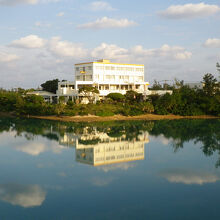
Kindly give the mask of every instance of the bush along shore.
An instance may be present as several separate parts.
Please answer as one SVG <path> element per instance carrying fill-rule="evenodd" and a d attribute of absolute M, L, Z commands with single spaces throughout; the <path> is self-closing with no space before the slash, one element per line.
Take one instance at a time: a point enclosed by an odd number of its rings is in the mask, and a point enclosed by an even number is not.
<path fill-rule="evenodd" d="M 124 116 L 135 116 L 147 114 L 168 115 L 170 114 L 184 116 L 191 116 L 208 115 L 220 117 L 220 89 L 219 82 L 210 74 L 206 74 L 203 79 L 204 85 L 202 89 L 190 88 L 180 83 L 180 84 L 173 87 L 173 94 L 166 94 L 162 96 L 154 95 L 145 98 L 142 94 L 139 94 L 134 91 L 129 91 L 124 95 L 117 93 L 110 93 L 105 100 L 99 101 L 95 104 L 91 103 L 87 104 L 78 104 L 72 101 L 65 103 L 63 97 L 59 99 L 57 104 L 46 103 L 41 96 L 29 95 L 25 95 L 23 90 L 17 92 L 4 90 L 0 90 L 0 112 L 5 112 L 14 114 L 20 116 L 25 116 L 29 115 L 38 116 L 49 116 L 53 115 L 58 116 L 82 116 L 86 115 L 105 116 L 123 115 Z"/>

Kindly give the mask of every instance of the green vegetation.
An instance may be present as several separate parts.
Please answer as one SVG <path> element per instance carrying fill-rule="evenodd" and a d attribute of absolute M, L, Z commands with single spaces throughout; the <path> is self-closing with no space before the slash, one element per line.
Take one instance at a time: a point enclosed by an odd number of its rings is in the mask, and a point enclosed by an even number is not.
<path fill-rule="evenodd" d="M 83 86 L 83 87 L 79 89 L 79 94 L 85 96 L 83 97 L 87 97 L 89 101 L 89 103 L 94 103 L 96 95 L 100 94 L 99 93 L 99 91 L 96 87 L 88 86 Z"/>
<path fill-rule="evenodd" d="M 185 116 L 188 115 L 211 115 L 220 116 L 220 86 L 219 84 L 212 74 L 206 74 L 203 78 L 203 82 L 204 86 L 203 89 L 192 89 L 188 87 L 183 85 L 173 89 L 173 95 L 168 94 L 168 93 L 162 96 L 151 96 L 150 99 L 155 109 L 154 113 L 164 115 L 168 114 L 181 115 Z"/>
<path fill-rule="evenodd" d="M 53 92 L 51 93 L 56 93 L 56 91 L 58 88 L 58 84 L 59 80 L 57 79 L 53 79 L 55 80 L 49 80 L 42 84 L 41 85 L 41 86 L 44 91 Z"/>
<path fill-rule="evenodd" d="M 175 87 L 173 87 L 173 95 L 167 94 L 162 96 L 154 95 L 147 97 L 143 97 L 143 95 L 131 90 L 124 95 L 117 93 L 112 93 L 108 95 L 106 99 L 95 102 L 96 97 L 99 92 L 96 87 L 89 87 L 87 86 L 80 88 L 79 92 L 82 97 L 87 97 L 89 101 L 89 104 L 79 104 L 79 100 L 70 100 L 65 104 L 65 97 L 60 97 L 57 104 L 46 103 L 42 97 L 33 95 L 26 95 L 26 91 L 21 89 L 16 92 L 12 91 L 0 90 L 0 106 L 1 112 L 10 112 L 19 115 L 64 115 L 68 116 L 83 115 L 111 116 L 119 114 L 126 116 L 132 116 L 150 113 L 163 115 L 170 114 L 187 116 L 208 115 L 220 116 L 220 83 L 214 77 L 212 74 L 206 74 L 203 78 L 203 89 L 192 89 L 186 86 L 184 86 L 182 82 L 177 82 Z M 53 81 L 47 81 L 46 84 Z"/>

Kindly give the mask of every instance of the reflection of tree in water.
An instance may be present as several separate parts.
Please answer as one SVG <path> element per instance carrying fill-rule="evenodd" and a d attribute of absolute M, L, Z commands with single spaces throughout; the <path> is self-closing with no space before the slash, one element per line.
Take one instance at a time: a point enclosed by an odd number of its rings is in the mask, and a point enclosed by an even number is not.
<path fill-rule="evenodd" d="M 202 150 L 206 156 L 211 156 L 216 151 L 219 155 L 219 159 L 216 164 L 217 167 L 220 166 L 220 120 L 207 120 L 209 119 L 203 120 L 194 120 L 186 120 L 158 121 L 154 126 L 150 134 L 156 136 L 163 134 L 165 138 L 173 138 L 173 144 L 175 153 L 178 149 L 183 148 L 185 142 L 188 142 L 193 139 L 195 144 L 201 142 L 202 144 Z"/>
<path fill-rule="evenodd" d="M 25 138 L 29 139 L 33 139 L 37 136 L 42 136 L 48 139 L 58 141 L 60 136 L 61 138 L 66 132 L 71 133 L 79 137 L 85 133 L 90 134 L 97 132 L 106 133 L 109 137 L 116 138 L 122 138 L 129 141 L 138 140 L 138 136 L 144 131 L 148 131 L 150 134 L 155 136 L 164 135 L 164 137 L 173 139 L 173 147 L 175 152 L 184 147 L 184 143 L 194 140 L 194 143 L 202 142 L 202 150 L 205 155 L 209 156 L 216 152 L 219 154 L 219 159 L 215 166 L 220 166 L 220 120 L 203 120 L 199 119 L 193 120 L 163 120 L 154 122 L 146 121 L 115 121 L 91 123 L 84 123 L 62 122 L 32 119 L 4 118 L 0 118 L 0 133 L 4 131 L 15 131 L 17 136 L 24 134 Z M 83 144 L 94 144 L 100 140 L 96 139 Z"/>
<path fill-rule="evenodd" d="M 0 133 L 4 131 L 12 131 L 16 132 L 16 136 L 20 136 L 23 134 L 27 140 L 33 140 L 37 136 L 42 136 L 48 139 L 58 141 L 59 139 L 58 135 L 62 136 L 66 133 L 72 133 L 78 136 L 86 134 L 84 133 L 91 134 L 97 132 L 107 133 L 106 134 L 111 137 L 120 137 L 125 134 L 126 140 L 132 140 L 136 138 L 140 135 L 142 131 L 150 131 L 155 123 L 147 121 L 122 121 L 99 122 L 95 123 L 84 123 L 64 122 L 44 120 L 35 119 L 19 118 L 0 118 Z"/>
<path fill-rule="evenodd" d="M 98 138 L 94 138 L 96 139 L 88 140 L 83 140 L 79 139 L 79 144 L 88 145 L 95 145 L 99 143 L 100 139 Z"/>

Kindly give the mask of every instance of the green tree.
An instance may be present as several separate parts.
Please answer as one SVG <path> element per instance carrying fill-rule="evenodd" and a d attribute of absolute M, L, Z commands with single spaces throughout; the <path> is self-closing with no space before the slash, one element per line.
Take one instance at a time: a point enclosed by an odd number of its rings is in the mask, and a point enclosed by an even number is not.
<path fill-rule="evenodd" d="M 212 74 L 208 73 L 204 75 L 202 83 L 204 83 L 203 91 L 206 95 L 211 96 L 213 96 L 215 93 L 216 92 L 217 80 Z"/>
<path fill-rule="evenodd" d="M 107 98 L 113 99 L 112 100 L 117 102 L 121 102 L 125 100 L 125 96 L 120 93 L 111 93 L 107 95 Z"/>
<path fill-rule="evenodd" d="M 41 83 L 41 87 L 44 88 L 42 89 L 49 92 L 56 93 L 56 91 L 58 88 L 58 84 L 59 80 L 57 79 L 53 79 L 55 80 L 49 80 L 42 84 Z"/>
<path fill-rule="evenodd" d="M 95 87 L 89 86 L 83 86 L 83 87 L 79 89 L 79 94 L 83 95 L 81 96 L 87 97 L 90 103 L 93 103 L 95 99 L 95 96 L 99 94 L 99 90 Z"/>
<path fill-rule="evenodd" d="M 154 82 L 151 88 L 149 89 L 154 90 L 163 90 L 163 88 L 161 84 L 156 80 L 154 80 Z"/>
<path fill-rule="evenodd" d="M 219 72 L 220 74 L 220 64 L 218 62 L 216 65 L 217 69 Z"/>
<path fill-rule="evenodd" d="M 130 90 L 126 92 L 125 96 L 126 100 L 128 103 L 139 102 L 143 100 L 143 95 L 139 93 L 135 92 L 137 91 Z"/>

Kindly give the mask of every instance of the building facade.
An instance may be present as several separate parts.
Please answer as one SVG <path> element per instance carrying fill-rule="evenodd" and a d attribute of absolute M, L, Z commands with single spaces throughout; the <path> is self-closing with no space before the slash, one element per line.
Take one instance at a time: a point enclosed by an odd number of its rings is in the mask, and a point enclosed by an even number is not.
<path fill-rule="evenodd" d="M 139 134 L 137 138 L 133 138 L 133 140 L 128 140 L 124 134 L 120 137 L 111 137 L 106 133 L 96 131 L 91 134 L 85 134 L 80 137 L 76 142 L 76 161 L 82 163 L 94 166 L 98 166 L 126 162 L 140 160 L 144 160 L 145 154 L 145 146 L 149 141 L 149 136 L 148 132 L 143 132 Z"/>
<path fill-rule="evenodd" d="M 133 90 L 137 92 L 142 94 L 147 95 L 148 91 L 148 87 L 149 83 L 144 81 L 144 65 L 134 64 L 130 64 L 112 63 L 108 60 L 99 60 L 96 62 L 92 62 L 75 64 L 75 81 L 73 82 L 64 81 L 59 83 L 57 93 L 58 96 L 78 96 L 81 94 L 78 94 L 79 89 L 85 86 L 91 86 L 96 87 L 99 91 L 99 96 L 102 97 L 106 96 L 110 93 L 118 93 L 125 94 L 129 90 Z"/>

